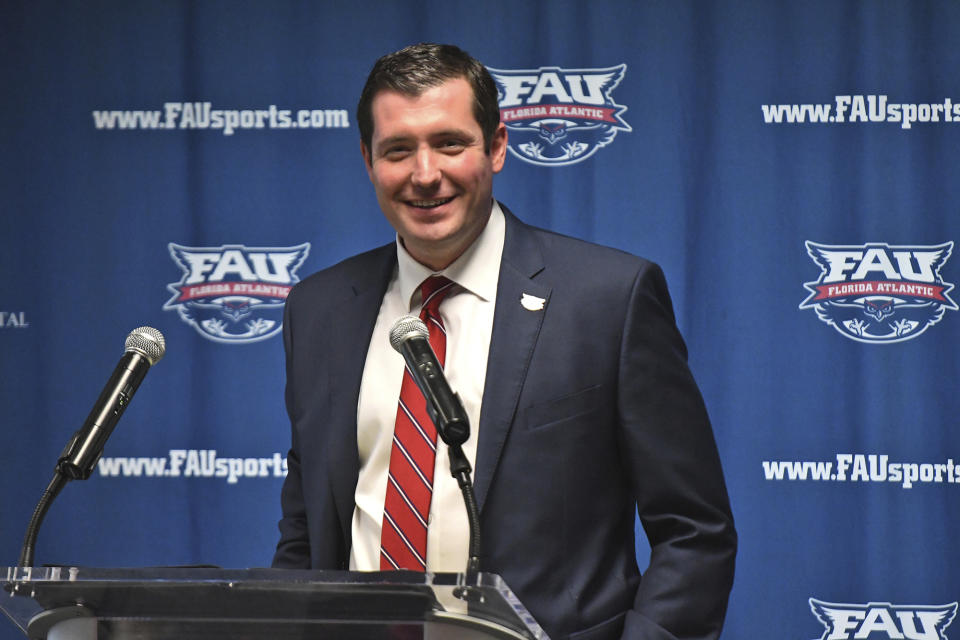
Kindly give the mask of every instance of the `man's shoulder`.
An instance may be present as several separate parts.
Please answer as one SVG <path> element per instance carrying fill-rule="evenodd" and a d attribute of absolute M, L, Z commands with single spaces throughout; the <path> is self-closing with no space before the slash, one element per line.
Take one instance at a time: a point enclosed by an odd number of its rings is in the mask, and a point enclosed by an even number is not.
<path fill-rule="evenodd" d="M 627 251 L 553 231 L 536 227 L 531 227 L 538 235 L 544 244 L 550 248 L 569 253 L 581 253 L 590 255 L 601 259 L 634 263 L 646 263 L 651 261 Z"/>
<path fill-rule="evenodd" d="M 569 265 L 578 271 L 601 269 L 636 273 L 637 271 L 657 266 L 651 260 L 619 249 L 528 224 L 521 221 L 514 216 L 514 221 L 520 234 L 526 234 L 533 239 L 542 251 L 545 260 Z"/>
<path fill-rule="evenodd" d="M 336 291 L 345 287 L 354 289 L 385 282 L 391 273 L 396 260 L 396 245 L 394 242 L 352 256 L 309 275 L 293 287 L 289 294 L 299 296 L 317 294 L 327 296 L 336 295 Z"/>

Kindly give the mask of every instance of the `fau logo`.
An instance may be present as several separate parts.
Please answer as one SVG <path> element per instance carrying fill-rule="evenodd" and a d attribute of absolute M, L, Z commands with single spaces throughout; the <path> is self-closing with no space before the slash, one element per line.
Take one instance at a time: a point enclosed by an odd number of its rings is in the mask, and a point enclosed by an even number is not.
<path fill-rule="evenodd" d="M 809 602 L 813 613 L 827 629 L 819 640 L 949 640 L 943 632 L 954 619 L 958 606 L 957 602 L 939 606 L 894 606 L 888 603 L 871 603 L 863 605 L 829 603 L 810 598 Z"/>
<path fill-rule="evenodd" d="M 940 272 L 952 252 L 953 242 L 930 246 L 892 246 L 885 243 L 872 243 L 856 246 L 827 245 L 806 241 L 808 255 L 822 269 L 818 281 L 804 283 L 810 294 L 800 305 L 800 309 L 815 309 L 818 318 L 852 340 L 868 343 L 894 343 L 915 338 L 942 319 L 945 310 L 958 310 L 957 306 L 948 295 L 955 285 L 943 281 Z"/>
<path fill-rule="evenodd" d="M 296 272 L 308 256 L 310 243 L 292 247 L 248 248 L 242 245 L 224 245 L 220 247 L 188 247 L 170 243 L 168 247 L 172 258 L 185 274 L 179 282 L 168 284 L 168 289 L 175 294 L 164 306 L 164 310 L 177 310 L 181 319 L 210 340 L 226 343 L 251 343 L 269 338 L 281 331 L 283 309 L 287 295 L 298 278 Z"/>
<path fill-rule="evenodd" d="M 581 162 L 614 140 L 618 131 L 632 131 L 631 127 L 620 117 L 628 108 L 614 102 L 610 94 L 621 81 L 627 69 L 626 63 L 614 67 L 593 69 L 562 69 L 558 67 L 545 67 L 529 70 L 501 70 L 487 67 L 497 85 L 501 117 L 509 132 L 509 149 L 512 154 L 529 163 L 545 166 L 560 166 Z"/>

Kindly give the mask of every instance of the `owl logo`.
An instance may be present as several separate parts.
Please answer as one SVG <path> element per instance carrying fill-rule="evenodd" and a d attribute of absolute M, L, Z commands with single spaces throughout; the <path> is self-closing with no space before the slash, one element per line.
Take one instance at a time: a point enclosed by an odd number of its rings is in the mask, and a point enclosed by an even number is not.
<path fill-rule="evenodd" d="M 620 84 L 627 70 L 626 64 L 605 68 L 564 69 L 557 67 L 543 67 L 525 70 L 508 70 L 488 68 L 497 86 L 501 117 L 509 132 L 509 151 L 524 162 L 544 166 L 562 166 L 581 162 L 613 142 L 618 132 L 633 130 L 621 116 L 628 108 L 613 101 L 612 92 Z"/>
<path fill-rule="evenodd" d="M 309 243 L 291 247 L 261 247 L 251 248 L 241 245 L 223 245 L 219 247 L 191 247 L 170 243 L 168 247 L 170 256 L 183 272 L 182 280 L 167 285 L 173 296 L 164 306 L 164 310 L 176 310 L 182 321 L 193 327 L 204 337 L 215 342 L 237 344 L 261 341 L 278 334 L 282 328 L 282 314 L 288 292 L 299 279 L 296 274 L 309 252 Z"/>
<path fill-rule="evenodd" d="M 869 638 L 873 640 L 901 640 L 905 638 L 913 639 L 948 640 L 945 630 L 955 618 L 958 607 L 957 602 L 937 606 L 921 605 L 911 605 L 907 606 L 873 602 L 866 604 L 833 603 L 810 598 L 809 603 L 812 613 L 827 628 L 820 640 L 852 640 Z"/>
<path fill-rule="evenodd" d="M 806 246 L 808 255 L 821 269 L 820 279 L 803 284 L 811 294 L 802 302 L 799 309 L 814 309 L 818 318 L 848 338 L 859 342 L 877 344 L 901 342 L 915 338 L 943 319 L 946 311 L 959 309 L 948 295 L 955 285 L 943 280 L 941 271 L 952 252 L 953 241 L 937 245 L 891 245 L 884 243 L 870 243 L 862 245 L 828 245 L 807 241 Z"/>

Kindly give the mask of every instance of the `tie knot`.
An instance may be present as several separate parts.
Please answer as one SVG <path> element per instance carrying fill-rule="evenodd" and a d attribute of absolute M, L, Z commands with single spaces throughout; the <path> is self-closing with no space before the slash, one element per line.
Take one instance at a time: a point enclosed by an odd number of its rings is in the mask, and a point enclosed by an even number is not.
<path fill-rule="evenodd" d="M 439 318 L 439 305 L 452 288 L 454 283 L 444 276 L 431 276 L 424 281 L 421 285 L 422 305 L 422 312 L 434 317 Z"/>

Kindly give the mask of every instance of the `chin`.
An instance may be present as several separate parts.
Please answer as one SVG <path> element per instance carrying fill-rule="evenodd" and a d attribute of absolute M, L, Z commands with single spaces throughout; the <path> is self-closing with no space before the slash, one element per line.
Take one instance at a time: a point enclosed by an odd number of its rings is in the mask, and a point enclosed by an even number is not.
<path fill-rule="evenodd" d="M 456 233 L 457 227 L 455 220 L 457 219 L 449 214 L 442 214 L 438 213 L 434 214 L 419 215 L 415 217 L 408 218 L 407 230 L 414 237 L 420 240 L 430 242 L 440 241 Z"/>

